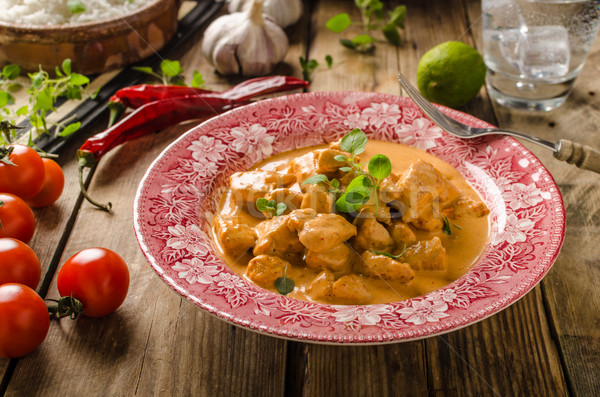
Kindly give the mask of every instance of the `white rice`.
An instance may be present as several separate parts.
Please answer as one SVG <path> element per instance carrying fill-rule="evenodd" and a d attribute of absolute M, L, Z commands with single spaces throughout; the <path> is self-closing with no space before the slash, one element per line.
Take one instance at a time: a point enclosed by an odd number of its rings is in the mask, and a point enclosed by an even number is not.
<path fill-rule="evenodd" d="M 5 22 L 13 24 L 36 25 L 53 25 L 76 24 L 93 21 L 98 21 L 127 15 L 146 5 L 156 2 L 158 0 L 80 0 L 85 7 L 85 11 L 77 13 L 72 13 L 67 6 L 68 0 L 0 0 L 0 22 Z"/>

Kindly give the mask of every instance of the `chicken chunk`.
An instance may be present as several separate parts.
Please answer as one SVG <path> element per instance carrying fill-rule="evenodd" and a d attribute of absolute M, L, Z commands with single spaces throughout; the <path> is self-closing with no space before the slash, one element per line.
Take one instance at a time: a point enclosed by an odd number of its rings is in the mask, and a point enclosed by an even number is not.
<path fill-rule="evenodd" d="M 412 229 L 406 224 L 400 221 L 394 221 L 391 226 L 388 227 L 388 231 L 392 239 L 397 247 L 401 248 L 405 245 L 409 245 L 413 244 L 416 240 L 416 236 Z"/>
<path fill-rule="evenodd" d="M 340 167 L 344 166 L 344 163 L 335 160 L 334 156 L 345 153 L 340 151 L 331 149 L 318 149 L 307 153 L 292 160 L 290 164 L 291 171 L 296 175 L 298 183 L 300 184 L 303 191 L 306 189 L 306 185 L 302 185 L 303 181 L 312 176 L 319 174 L 324 174 L 332 178 L 338 171 Z"/>
<path fill-rule="evenodd" d="M 333 285 L 331 293 L 333 297 L 342 302 L 349 304 L 367 304 L 374 298 L 368 289 L 361 276 L 355 274 L 351 274 L 340 277 Z"/>
<path fill-rule="evenodd" d="M 416 271 L 422 270 L 445 271 L 447 267 L 447 255 L 439 237 L 435 237 L 430 240 L 420 241 L 406 249 L 406 250 L 402 256 L 402 260 L 410 265 Z"/>
<path fill-rule="evenodd" d="M 310 219 L 305 222 L 302 228 L 298 233 L 300 241 L 305 247 L 314 252 L 325 252 L 330 250 L 336 246 L 342 244 L 350 238 L 356 235 L 356 227 L 347 221 L 342 216 L 335 214 L 319 214 L 314 218 Z"/>
<path fill-rule="evenodd" d="M 310 208 L 295 210 L 290 213 L 288 217 L 288 228 L 293 232 L 299 232 L 303 227 L 305 222 L 308 220 L 316 217 L 317 213 L 314 209 Z"/>
<path fill-rule="evenodd" d="M 264 286 L 273 284 L 275 280 L 283 276 L 287 267 L 292 265 L 287 261 L 277 256 L 265 255 L 258 255 L 249 261 L 247 268 L 246 275 L 254 282 Z"/>
<path fill-rule="evenodd" d="M 472 217 L 479 218 L 488 215 L 490 211 L 484 203 L 480 201 L 475 201 L 471 199 L 467 198 L 460 198 L 452 203 L 449 207 L 445 208 L 442 212 L 444 215 L 451 219 L 456 219 Z"/>
<path fill-rule="evenodd" d="M 257 199 L 264 197 L 269 192 L 278 188 L 288 188 L 296 182 L 296 177 L 291 174 L 282 174 L 272 171 L 255 170 L 257 171 L 238 172 L 233 174 L 230 178 L 231 192 L 237 204 L 245 202 L 249 205 L 254 206 Z"/>
<path fill-rule="evenodd" d="M 239 218 L 224 218 L 218 217 L 215 226 L 215 231 L 218 239 L 225 253 L 230 256 L 237 257 L 241 255 L 250 248 L 254 246 L 257 237 L 255 231 L 249 226 L 241 222 Z"/>
<path fill-rule="evenodd" d="M 329 270 L 338 274 L 348 272 L 354 257 L 352 249 L 345 244 L 340 244 L 327 251 L 319 253 L 309 250 L 306 255 L 305 260 L 307 267 L 313 270 Z"/>
<path fill-rule="evenodd" d="M 357 268 L 366 276 L 376 278 L 380 277 L 386 280 L 393 281 L 398 281 L 404 283 L 411 281 L 414 278 L 415 274 L 413 270 L 409 264 L 397 261 L 387 256 L 375 254 L 369 251 L 365 251 L 361 256 L 361 260 L 358 264 Z"/>
<path fill-rule="evenodd" d="M 283 203 L 287 205 L 287 210 L 283 213 L 288 213 L 292 211 L 300 208 L 303 200 L 304 196 L 301 192 L 287 188 L 280 188 L 269 192 L 264 196 L 268 200 L 274 200 L 278 203 Z"/>
<path fill-rule="evenodd" d="M 361 252 L 367 250 L 386 251 L 393 247 L 393 241 L 389 233 L 383 225 L 376 220 L 372 212 L 365 210 L 361 210 L 359 216 L 355 219 L 354 223 L 357 227 L 357 234 L 353 245 L 357 251 Z"/>
<path fill-rule="evenodd" d="M 460 193 L 441 173 L 430 164 L 421 160 L 416 160 L 402 175 L 397 183 L 387 183 L 381 189 L 383 198 L 390 201 L 400 201 L 405 209 L 402 218 L 405 223 L 410 223 L 419 228 L 430 231 L 439 230 L 443 226 L 439 210 L 459 197 Z"/>
<path fill-rule="evenodd" d="M 321 299 L 326 297 L 330 295 L 331 293 L 334 281 L 334 275 L 330 272 L 326 270 L 320 272 L 311 283 L 307 290 L 308 295 L 314 299 Z"/>
<path fill-rule="evenodd" d="M 339 150 L 329 149 L 323 149 L 321 150 L 316 150 L 317 166 L 317 171 L 320 173 L 333 173 L 337 171 L 341 167 L 345 165 L 344 162 L 337 161 L 334 156 L 341 155 L 347 155 L 346 153 Z"/>
<path fill-rule="evenodd" d="M 289 215 L 277 216 L 271 219 L 266 220 L 259 223 L 255 226 L 255 230 L 258 237 L 253 251 L 254 255 L 267 254 L 272 255 L 285 256 L 289 254 L 296 254 L 304 251 L 304 246 L 301 244 L 297 233 L 288 227 Z"/>
<path fill-rule="evenodd" d="M 310 208 L 314 209 L 317 213 L 330 213 L 334 212 L 334 208 L 335 202 L 333 196 L 327 192 L 325 188 L 321 186 L 317 185 L 310 185 L 306 190 L 306 192 L 303 197 L 300 208 L 304 209 L 306 208 Z"/>

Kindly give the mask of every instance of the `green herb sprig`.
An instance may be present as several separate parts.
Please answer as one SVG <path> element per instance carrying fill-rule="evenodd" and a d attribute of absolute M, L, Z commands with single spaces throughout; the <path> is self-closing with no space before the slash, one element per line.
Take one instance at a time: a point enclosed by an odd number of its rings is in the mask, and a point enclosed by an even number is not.
<path fill-rule="evenodd" d="M 286 295 L 290 293 L 294 290 L 295 284 L 293 280 L 287 277 L 287 265 L 284 270 L 284 273 L 282 277 L 278 278 L 275 280 L 274 285 L 278 292 L 283 295 Z"/>
<path fill-rule="evenodd" d="M 278 216 L 282 214 L 287 209 L 287 205 L 284 203 L 278 203 L 274 200 L 268 200 L 265 198 L 260 198 L 256 200 L 256 208 L 261 212 L 265 213 L 268 217 Z"/>
<path fill-rule="evenodd" d="M 20 85 L 15 80 L 19 77 L 20 69 L 17 65 L 8 65 L 3 68 L 2 75 L 3 84 L 0 93 L 0 128 L 1 132 L 0 144 L 10 144 L 16 137 L 16 129 L 22 129 L 13 124 L 19 117 L 28 119 L 32 127 L 29 132 L 29 146 L 33 146 L 34 132 L 37 134 L 42 133 L 50 134 L 50 129 L 56 126 L 55 135 L 62 137 L 66 137 L 77 131 L 82 125 L 78 122 L 72 122 L 67 121 L 53 124 L 48 123 L 47 116 L 50 112 L 55 110 L 55 105 L 58 99 L 62 97 L 71 100 L 81 100 L 91 81 L 85 76 L 71 71 L 71 59 L 65 59 L 60 67 L 55 68 L 55 77 L 51 78 L 49 74 L 40 67 L 38 72 L 28 74 L 30 85 L 27 89 L 28 99 L 28 104 L 15 109 L 10 106 L 14 104 L 14 99 L 7 90 L 17 89 Z"/>
<path fill-rule="evenodd" d="M 395 255 L 392 254 L 387 252 L 371 250 L 369 251 L 376 255 L 382 255 L 393 259 L 397 259 L 404 255 L 407 249 L 406 243 L 405 245 L 404 243 L 403 249 L 399 254 Z"/>
<path fill-rule="evenodd" d="M 158 72 L 156 72 L 150 67 L 133 67 L 134 70 L 144 73 L 157 79 L 164 85 L 174 85 L 187 86 L 187 83 L 183 76 L 184 71 L 179 61 L 165 59 L 160 64 L 160 68 Z M 202 74 L 195 70 L 191 81 L 190 81 L 189 86 L 196 88 L 200 88 L 204 86 L 205 82 Z"/>
<path fill-rule="evenodd" d="M 67 2 L 67 6 L 70 12 L 74 14 L 79 13 L 86 11 L 86 7 L 85 6 L 82 2 L 81 0 L 68 0 Z"/>
<path fill-rule="evenodd" d="M 307 59 L 301 56 L 299 58 L 299 62 L 302 69 L 303 79 L 310 82 L 312 74 L 321 64 L 317 60 L 313 59 Z M 333 64 L 333 59 L 331 55 L 325 55 L 325 62 L 328 68 L 331 68 Z"/>
<path fill-rule="evenodd" d="M 384 9 L 384 3 L 380 0 L 355 0 L 355 5 L 360 9 L 362 18 L 360 24 L 363 32 L 350 39 L 340 39 L 340 43 L 346 47 L 363 53 L 371 51 L 375 49 L 375 43 L 379 41 L 371 32 L 380 30 L 387 42 L 397 46 L 401 45 L 402 41 L 399 29 L 404 29 L 404 22 L 406 15 L 406 6 L 401 5 L 386 13 Z M 347 13 L 341 13 L 333 17 L 326 23 L 326 27 L 333 32 L 338 33 L 344 32 L 353 22 Z"/>
<path fill-rule="evenodd" d="M 390 175 L 392 169 L 391 162 L 387 156 L 380 154 L 373 156 L 370 160 L 367 166 L 367 170 L 364 170 L 364 165 L 357 160 L 357 156 L 364 152 L 368 140 L 365 133 L 360 128 L 355 128 L 343 137 L 340 143 L 340 147 L 342 151 L 349 153 L 349 156 L 343 155 L 337 155 L 333 158 L 343 164 L 339 169 L 343 172 L 354 172 L 357 176 L 350 182 L 345 191 L 336 201 L 336 209 L 341 212 L 352 213 L 357 211 L 374 196 L 375 202 L 376 212 L 378 212 L 378 203 L 377 194 L 382 180 Z M 304 181 L 302 184 L 327 183 L 339 191 L 339 181 L 335 187 L 324 175 L 316 175 Z"/>

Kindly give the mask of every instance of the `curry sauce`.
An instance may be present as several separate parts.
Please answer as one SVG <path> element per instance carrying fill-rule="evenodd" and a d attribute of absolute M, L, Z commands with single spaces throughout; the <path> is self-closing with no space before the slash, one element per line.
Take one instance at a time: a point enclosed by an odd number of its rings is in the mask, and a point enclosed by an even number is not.
<path fill-rule="evenodd" d="M 335 198 L 322 205 L 330 193 L 321 191 L 315 193 L 300 180 L 320 171 L 309 167 L 320 167 L 326 174 L 338 177 L 344 186 L 344 173 L 322 162 L 325 152 L 331 159 L 340 148 L 334 144 L 309 147 L 278 154 L 254 166 L 249 173 L 232 176 L 232 187 L 222 197 L 213 228 L 213 237 L 223 259 L 236 273 L 266 289 L 277 292 L 272 280 L 282 276 L 282 266 L 286 267 L 284 276 L 294 281 L 295 288 L 287 295 L 298 299 L 336 304 L 369 304 L 390 302 L 412 298 L 438 289 L 457 279 L 470 269 L 484 251 L 489 239 L 489 225 L 488 212 L 480 197 L 456 169 L 440 159 L 419 149 L 395 143 L 369 140 L 359 162 L 366 164 L 373 155 L 382 154 L 391 159 L 392 173 L 381 186 L 381 196 L 388 185 L 392 187 L 389 201 L 384 199 L 377 211 L 385 211 L 391 219 L 383 219 L 365 204 L 359 213 L 368 215 L 363 221 L 352 215 L 327 210 Z M 268 219 L 255 208 L 255 200 L 260 197 L 269 197 L 273 190 L 284 192 L 288 209 L 281 216 Z M 420 199 L 431 196 L 429 182 L 432 177 L 439 186 L 432 218 L 423 219 L 424 209 L 431 204 Z M 410 189 L 418 189 L 418 212 L 409 205 L 397 205 Z M 331 227 L 317 243 L 310 240 L 313 227 Z M 402 243 L 402 237 L 396 236 L 396 228 L 411 236 L 408 243 Z M 271 241 L 264 235 L 274 230 L 281 234 L 271 236 L 279 241 Z M 310 193 L 320 203 L 305 204 Z M 339 230 L 340 239 L 325 247 Z M 350 266 L 340 259 L 345 255 L 351 255 Z M 376 233 L 383 233 L 383 244 L 376 240 Z M 437 217 L 446 219 L 445 231 Z M 425 251 L 425 260 L 414 257 Z M 419 174 L 419 166 L 430 173 Z"/>

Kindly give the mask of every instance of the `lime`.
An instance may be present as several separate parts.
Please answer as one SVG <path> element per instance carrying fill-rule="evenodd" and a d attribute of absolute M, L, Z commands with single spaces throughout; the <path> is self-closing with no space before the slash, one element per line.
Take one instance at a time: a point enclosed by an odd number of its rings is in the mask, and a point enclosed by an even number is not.
<path fill-rule="evenodd" d="M 486 68 L 482 57 L 476 49 L 464 43 L 455 41 L 448 41 L 434 47 L 425 53 L 419 62 L 417 74 L 417 84 L 420 92 L 430 101 L 453 108 L 463 106 L 478 93 L 485 81 Z"/>

